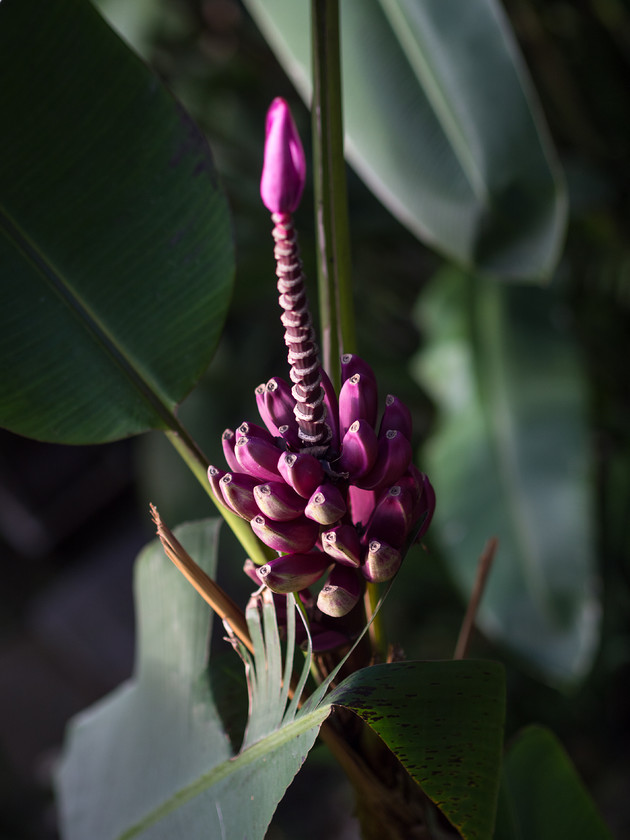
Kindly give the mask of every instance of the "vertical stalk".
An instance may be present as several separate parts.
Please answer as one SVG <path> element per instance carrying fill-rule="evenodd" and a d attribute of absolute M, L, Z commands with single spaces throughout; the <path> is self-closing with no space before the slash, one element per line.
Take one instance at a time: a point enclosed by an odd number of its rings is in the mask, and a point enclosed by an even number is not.
<path fill-rule="evenodd" d="M 169 425 L 172 427 L 165 432 L 167 438 L 202 486 L 243 547 L 249 557 L 258 565 L 266 563 L 274 554 L 269 552 L 256 537 L 250 528 L 249 523 L 219 506 L 211 490 L 207 475 L 209 462 L 197 444 L 175 416 L 171 415 Z"/>
<path fill-rule="evenodd" d="M 340 386 L 339 359 L 342 353 L 356 352 L 356 345 L 352 293 L 347 194 L 343 141 L 339 8 L 339 0 L 312 0 L 312 22 L 313 92 L 312 115 L 314 159 L 314 178 L 318 248 L 318 277 L 323 365 L 336 389 Z"/>
<path fill-rule="evenodd" d="M 339 0 L 311 0 L 313 81 L 312 120 L 319 298 L 322 339 L 322 363 L 336 389 L 340 387 L 340 355 L 356 352 L 355 320 L 352 293 L 350 247 L 342 106 L 341 62 Z M 371 629 L 372 642 L 381 653 L 385 646 L 382 623 L 377 614 Z M 368 620 L 373 606 L 378 600 L 378 586 L 367 583 L 368 596 L 365 600 Z"/>

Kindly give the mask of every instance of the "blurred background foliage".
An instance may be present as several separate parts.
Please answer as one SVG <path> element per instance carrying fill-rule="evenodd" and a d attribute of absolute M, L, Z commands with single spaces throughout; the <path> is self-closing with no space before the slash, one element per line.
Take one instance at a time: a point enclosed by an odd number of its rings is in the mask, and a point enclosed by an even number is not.
<path fill-rule="evenodd" d="M 470 655 L 500 658 L 508 667 L 508 738 L 532 720 L 550 726 L 564 743 L 617 838 L 630 832 L 628 799 L 630 730 L 630 394 L 627 360 L 630 354 L 630 164 L 627 151 L 630 146 L 630 12 L 622 0 L 505 0 L 505 7 L 535 83 L 565 173 L 569 195 L 569 225 L 566 246 L 551 286 L 564 333 L 576 341 L 587 393 L 588 455 L 591 460 L 597 596 L 602 599 L 601 640 L 591 654 L 594 666 L 584 681 L 570 688 L 547 685 L 521 660 L 477 634 Z M 291 104 L 309 155 L 310 119 L 288 79 L 238 0 L 99 0 L 101 10 L 161 76 L 207 134 L 232 210 L 237 252 L 237 273 L 234 297 L 219 350 L 202 383 L 182 405 L 180 415 L 211 460 L 221 460 L 220 432 L 255 416 L 254 387 L 274 374 L 286 375 L 284 348 L 278 324 L 269 218 L 258 197 L 265 110 L 274 96 L 285 96 Z M 422 245 L 385 210 L 350 169 L 349 200 L 359 349 L 374 367 L 380 382 L 412 406 L 418 446 L 442 432 L 442 417 L 428 391 L 416 383 L 417 356 L 429 341 L 422 313 L 422 296 L 433 279 L 443 277 L 448 264 Z M 3 594 L 3 630 L 15 633 L 34 599 L 54 584 L 63 564 L 59 557 L 89 553 L 101 532 L 132 512 L 149 536 L 147 505 L 152 500 L 170 524 L 209 515 L 209 501 L 166 441 L 153 432 L 138 439 L 102 448 L 117 477 L 109 494 L 68 533 L 60 534 L 29 577 L 14 564 Z M 385 610 L 390 639 L 403 644 L 409 658 L 450 658 L 464 608 L 437 541 L 429 535 L 426 551 L 419 549 L 407 559 Z M 6 817 L 0 817 L 0 835 L 13 838 L 54 837 L 54 830 L 46 820 L 47 783 L 4 762 Z M 294 785 L 319 790 L 347 809 L 348 793 L 318 749 Z M 249 585 L 240 571 L 242 550 L 224 528 L 219 579 L 237 599 L 244 599 Z M 312 195 L 309 185 L 297 217 L 303 258 L 311 284 L 311 301 L 316 301 Z M 33 464 L 41 458 L 59 473 L 77 451 L 28 444 Z M 295 813 L 284 803 L 269 838 L 296 837 Z M 14 477 L 20 469 L 13 453 L 24 443 L 3 434 L 3 472 Z M 312 836 L 344 836 L 315 819 Z M 2 534 L 11 563 L 20 564 L 21 550 Z M 34 476 L 19 491 L 35 497 L 40 489 Z M 471 504 L 477 501 L 484 477 L 470 487 Z M 118 548 L 135 555 L 136 545 Z"/>

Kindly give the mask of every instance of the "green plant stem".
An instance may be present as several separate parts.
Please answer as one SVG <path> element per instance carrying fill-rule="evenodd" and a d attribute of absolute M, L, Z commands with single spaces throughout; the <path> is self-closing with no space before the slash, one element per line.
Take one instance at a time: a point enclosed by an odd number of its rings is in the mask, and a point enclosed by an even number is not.
<path fill-rule="evenodd" d="M 339 1 L 335 0 L 312 0 L 312 26 L 313 86 L 312 121 L 314 160 L 314 179 L 318 249 L 318 278 L 323 364 L 335 388 L 340 388 L 339 356 L 343 353 L 356 352 L 356 339 L 351 277 L 350 243 L 344 145 L 342 100 Z M 381 619 L 377 615 L 372 626 L 371 637 L 379 654 L 384 658 L 386 646 Z M 368 604 L 373 605 L 378 601 L 378 587 L 368 583 Z"/>
<path fill-rule="evenodd" d="M 165 432 L 167 438 L 195 476 L 243 547 L 249 558 L 258 565 L 264 564 L 275 555 L 265 548 L 252 532 L 248 522 L 228 511 L 219 504 L 213 495 L 207 476 L 207 471 L 210 463 L 197 444 L 185 428 L 174 415 L 171 415 L 171 428 Z"/>
<path fill-rule="evenodd" d="M 312 114 L 314 161 L 314 180 L 318 245 L 318 279 L 322 343 L 323 365 L 336 388 L 340 385 L 339 357 L 342 353 L 355 352 L 356 346 L 352 293 L 350 249 L 345 163 L 343 151 L 343 129 L 338 0 L 312 0 L 313 99 Z"/>

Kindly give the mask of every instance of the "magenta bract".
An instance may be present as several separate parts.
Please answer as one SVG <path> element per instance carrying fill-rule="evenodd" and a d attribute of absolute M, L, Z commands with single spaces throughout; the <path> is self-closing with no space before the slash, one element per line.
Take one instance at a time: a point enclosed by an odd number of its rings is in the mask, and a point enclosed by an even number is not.
<path fill-rule="evenodd" d="M 299 205 L 305 183 L 306 165 L 303 147 L 288 105 L 283 98 L 275 98 L 267 112 L 264 162 L 260 186 L 261 198 L 266 207 L 273 213 L 293 213 Z"/>

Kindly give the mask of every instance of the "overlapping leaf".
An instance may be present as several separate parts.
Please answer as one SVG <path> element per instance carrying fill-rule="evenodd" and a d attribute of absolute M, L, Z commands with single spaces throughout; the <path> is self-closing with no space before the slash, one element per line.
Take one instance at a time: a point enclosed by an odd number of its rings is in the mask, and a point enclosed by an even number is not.
<path fill-rule="evenodd" d="M 57 782 L 64 840 L 107 840 L 137 837 L 164 840 L 183 835 L 191 840 L 240 837 L 263 838 L 275 808 L 308 753 L 333 704 L 344 705 L 366 720 L 416 779 L 471 840 L 479 836 L 480 827 L 492 824 L 498 781 L 503 713 L 502 675 L 498 665 L 477 662 L 403 663 L 368 668 L 355 673 L 313 710 L 296 714 L 295 702 L 285 711 L 287 693 L 280 684 L 280 651 L 268 608 L 263 606 L 261 624 L 256 656 L 255 719 L 241 752 L 235 755 L 217 712 L 207 670 L 208 608 L 190 585 L 165 558 L 160 545 L 154 542 L 140 555 L 136 572 L 136 601 L 138 606 L 139 644 L 134 678 L 107 698 L 77 718 L 71 727 Z M 217 521 L 184 525 L 175 532 L 188 551 L 209 574 L 213 574 L 216 552 Z"/>
<path fill-rule="evenodd" d="M 418 319 L 428 341 L 415 366 L 420 382 L 430 390 L 440 410 L 438 426 L 426 449 L 426 464 L 440 500 L 436 513 L 436 527 L 454 578 L 467 597 L 472 586 L 478 556 L 489 536 L 498 536 L 499 551 L 479 613 L 479 625 L 492 637 L 511 646 L 551 680 L 569 683 L 587 673 L 597 643 L 599 610 L 594 590 L 593 530 L 585 391 L 575 347 L 563 324 L 562 302 L 540 289 L 500 287 L 476 277 L 475 283 L 455 270 L 443 270 L 433 280 L 419 302 Z"/>
<path fill-rule="evenodd" d="M 0 4 L 0 110 L 2 114 L 0 170 L 0 349 L 0 424 L 19 433 L 55 442 L 97 443 L 164 426 L 173 407 L 187 394 L 207 365 L 218 339 L 231 289 L 233 257 L 226 202 L 218 184 L 209 149 L 199 129 L 156 78 L 105 23 L 89 4 L 81 0 L 6 0 Z"/>
<path fill-rule="evenodd" d="M 367 184 L 391 211 L 423 241 L 460 263 L 501 277 L 534 279 L 548 274 L 553 267 L 564 235 L 566 209 L 564 191 L 540 110 L 508 23 L 497 0 L 344 0 L 340 5 L 342 30 L 343 98 L 347 156 Z M 305 100 L 310 103 L 309 4 L 283 0 L 247 0 L 246 4 Z"/>

